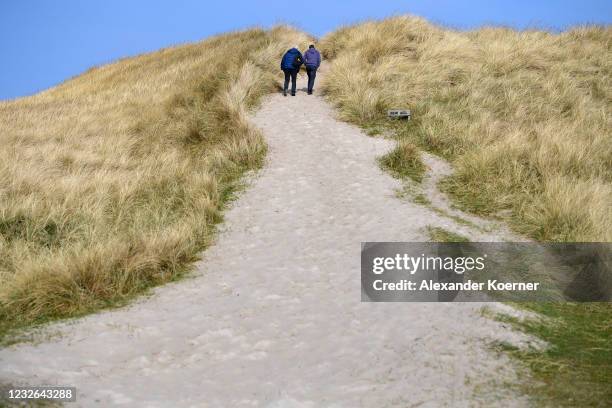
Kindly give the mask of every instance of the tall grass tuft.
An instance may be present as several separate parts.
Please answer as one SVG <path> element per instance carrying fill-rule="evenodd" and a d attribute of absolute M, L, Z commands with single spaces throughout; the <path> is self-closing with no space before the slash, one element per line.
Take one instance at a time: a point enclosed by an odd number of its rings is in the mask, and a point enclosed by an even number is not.
<path fill-rule="evenodd" d="M 383 168 L 384 168 L 400 177 L 409 177 L 417 182 L 421 182 L 425 172 L 425 167 L 420 156 L 419 149 L 413 144 L 407 141 L 401 140 L 393 150 L 380 158 L 380 162 Z"/>

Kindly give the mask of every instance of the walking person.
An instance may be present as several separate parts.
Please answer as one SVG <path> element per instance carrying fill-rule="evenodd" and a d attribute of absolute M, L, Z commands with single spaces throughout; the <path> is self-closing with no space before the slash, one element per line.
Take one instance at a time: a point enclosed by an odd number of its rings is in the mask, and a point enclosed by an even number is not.
<path fill-rule="evenodd" d="M 316 72 L 319 67 L 321 62 L 321 58 L 320 54 L 318 50 L 316 50 L 315 46 L 311 44 L 308 49 L 304 54 L 304 62 L 306 67 L 306 71 L 308 76 L 308 85 L 307 90 L 309 95 L 311 95 L 313 91 L 314 84 L 316 76 Z"/>
<path fill-rule="evenodd" d="M 303 57 L 299 50 L 294 46 L 285 53 L 282 59 L 281 64 L 281 68 L 283 71 L 285 76 L 283 92 L 283 96 L 287 96 L 288 85 L 290 78 L 292 84 L 291 91 L 291 95 L 295 97 L 296 91 L 296 85 L 297 75 L 301 66 L 303 62 Z"/>

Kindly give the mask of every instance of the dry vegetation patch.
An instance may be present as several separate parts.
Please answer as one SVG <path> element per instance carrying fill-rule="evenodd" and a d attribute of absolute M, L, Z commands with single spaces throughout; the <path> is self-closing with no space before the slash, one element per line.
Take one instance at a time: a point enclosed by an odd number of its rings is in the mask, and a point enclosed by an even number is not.
<path fill-rule="evenodd" d="M 158 283 L 169 281 L 183 272 L 209 242 L 215 225 L 221 218 L 221 211 L 242 173 L 259 165 L 267 148 L 261 135 L 247 120 L 246 113 L 262 95 L 276 88 L 279 58 L 291 43 L 306 45 L 307 36 L 284 26 L 268 31 L 256 29 L 214 37 L 203 42 L 171 48 L 95 68 L 56 87 L 34 96 L 0 103 L 0 136 L 3 147 L 0 160 L 0 319 L 2 328 L 88 312 L 128 297 Z"/>
<path fill-rule="evenodd" d="M 338 105 L 345 119 L 368 127 L 382 121 L 387 108 L 406 107 L 413 109 L 414 119 L 410 124 L 393 124 L 397 138 L 415 143 L 452 161 L 457 172 L 444 186 L 463 207 L 478 213 L 490 215 L 511 214 L 507 218 L 517 230 L 541 240 L 570 241 L 612 241 L 612 118 L 610 110 L 612 99 L 612 29 L 600 27 L 578 28 L 559 34 L 536 31 L 521 32 L 503 28 L 485 28 L 467 33 L 439 28 L 419 18 L 397 17 L 379 22 L 370 22 L 338 30 L 323 39 L 322 48 L 325 56 L 334 60 L 323 84 L 329 98 Z"/>

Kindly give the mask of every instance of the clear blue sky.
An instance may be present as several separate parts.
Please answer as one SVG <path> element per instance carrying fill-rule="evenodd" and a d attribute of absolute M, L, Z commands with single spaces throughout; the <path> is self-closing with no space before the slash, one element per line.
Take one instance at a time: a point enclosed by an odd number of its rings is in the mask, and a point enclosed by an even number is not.
<path fill-rule="evenodd" d="M 34 93 L 54 85 L 95 65 L 171 45 L 198 40 L 216 33 L 257 25 L 267 27 L 279 22 L 291 23 L 315 35 L 320 36 L 340 25 L 371 18 L 378 18 L 401 13 L 417 14 L 442 25 L 465 29 L 487 24 L 500 24 L 519 28 L 536 27 L 557 30 L 570 26 L 589 23 L 608 24 L 612 23 L 612 0 L 356 0 L 323 0 L 285 1 L 231 0 L 225 1 L 179 0 L 173 1 L 145 0 L 0 0 L 0 99 L 7 99 Z"/>

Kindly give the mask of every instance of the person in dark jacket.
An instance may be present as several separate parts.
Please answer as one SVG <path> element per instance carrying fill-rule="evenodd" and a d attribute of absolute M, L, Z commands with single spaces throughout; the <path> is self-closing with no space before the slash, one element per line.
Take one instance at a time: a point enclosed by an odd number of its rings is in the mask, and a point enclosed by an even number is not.
<path fill-rule="evenodd" d="M 304 54 L 304 61 L 308 77 L 308 94 L 311 95 L 312 94 L 317 70 L 319 68 L 321 61 L 321 57 L 319 51 L 315 49 L 314 45 L 310 44 L 309 48 Z"/>
<path fill-rule="evenodd" d="M 296 85 L 297 75 L 301 66 L 303 62 L 303 57 L 297 47 L 293 47 L 284 54 L 281 63 L 281 68 L 285 75 L 284 87 L 283 91 L 283 95 L 286 96 L 289 82 L 290 78 L 292 83 L 291 94 L 293 96 L 295 96 L 296 90 Z"/>

